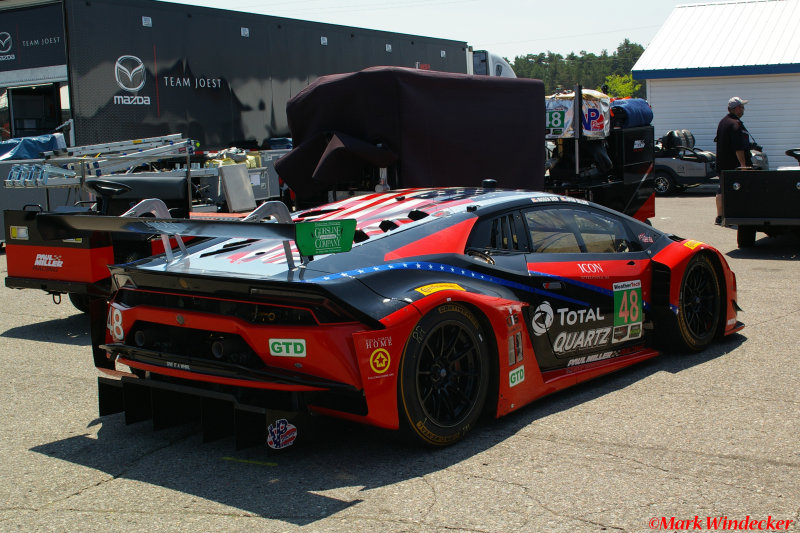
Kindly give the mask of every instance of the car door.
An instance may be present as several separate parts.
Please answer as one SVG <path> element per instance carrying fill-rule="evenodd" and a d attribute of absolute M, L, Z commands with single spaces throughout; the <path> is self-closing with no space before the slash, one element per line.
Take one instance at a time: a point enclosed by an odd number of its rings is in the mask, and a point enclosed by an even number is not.
<path fill-rule="evenodd" d="M 530 331 L 539 364 L 543 371 L 580 366 L 620 355 L 623 348 L 642 342 L 645 304 L 645 298 L 650 286 L 650 258 L 622 218 L 608 211 L 577 204 L 553 204 L 533 207 L 522 213 L 530 235 L 530 252 L 525 256 L 532 286 L 536 292 L 537 302 L 531 305 Z"/>

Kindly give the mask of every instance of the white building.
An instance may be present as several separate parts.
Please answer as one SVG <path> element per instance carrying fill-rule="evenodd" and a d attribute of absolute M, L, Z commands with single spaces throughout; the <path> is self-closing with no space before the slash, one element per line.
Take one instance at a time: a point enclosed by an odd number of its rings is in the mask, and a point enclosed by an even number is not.
<path fill-rule="evenodd" d="M 734 95 L 749 101 L 742 119 L 755 141 L 763 146 L 768 156 L 771 168 L 797 165 L 797 161 L 785 155 L 785 150 L 800 147 L 800 0 L 745 0 L 677 6 L 632 69 L 633 78 L 646 81 L 647 98 L 654 112 L 655 136 L 659 137 L 674 129 L 688 129 L 694 134 L 697 148 L 715 151 L 714 139 L 718 122 L 727 113 L 727 100 Z"/>

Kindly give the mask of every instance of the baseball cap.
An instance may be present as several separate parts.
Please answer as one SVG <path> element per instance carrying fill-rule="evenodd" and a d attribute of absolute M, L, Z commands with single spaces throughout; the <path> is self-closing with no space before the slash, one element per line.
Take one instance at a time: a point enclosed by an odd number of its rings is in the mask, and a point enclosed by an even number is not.
<path fill-rule="evenodd" d="M 741 98 L 737 96 L 730 98 L 728 102 L 728 109 L 732 109 L 737 107 L 741 105 L 747 104 L 749 101 Z"/>

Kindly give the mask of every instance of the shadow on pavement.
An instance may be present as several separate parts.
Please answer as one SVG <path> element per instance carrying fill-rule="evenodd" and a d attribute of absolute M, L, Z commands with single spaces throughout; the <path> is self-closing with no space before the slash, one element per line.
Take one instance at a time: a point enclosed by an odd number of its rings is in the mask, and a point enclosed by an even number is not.
<path fill-rule="evenodd" d="M 45 342 L 53 342 L 71 345 L 90 346 L 90 326 L 88 314 L 77 313 L 68 317 L 29 324 L 12 328 L 0 333 L 0 337 Z"/>
<path fill-rule="evenodd" d="M 774 260 L 800 260 L 800 236 L 789 234 L 785 234 L 772 237 L 765 236 L 761 233 L 757 233 L 763 237 L 756 240 L 755 246 L 744 248 L 740 248 L 729 251 L 726 255 L 732 258 L 739 259 Z"/>
<path fill-rule="evenodd" d="M 298 444 L 279 455 L 265 447 L 234 451 L 233 438 L 202 444 L 197 427 L 186 425 L 153 432 L 148 421 L 126 426 L 122 413 L 90 421 L 89 427 L 102 423 L 97 439 L 82 435 L 37 446 L 32 451 L 107 473 L 113 479 L 134 480 L 201 498 L 263 517 L 301 526 L 329 517 L 363 501 L 359 496 L 362 492 L 417 478 L 448 468 L 502 443 L 536 421 L 624 388 L 658 372 L 678 373 L 729 353 L 747 339 L 736 333 L 701 353 L 692 355 L 666 354 L 638 365 L 552 395 L 501 419 L 484 421 L 465 440 L 447 448 L 434 449 L 405 444 L 392 432 L 326 418 L 315 421 L 315 439 L 303 442 L 298 434 Z M 91 490 L 107 490 L 102 482 L 94 488 L 86 489 L 86 498 L 92 498 Z M 336 497 L 324 493 L 337 490 Z"/>

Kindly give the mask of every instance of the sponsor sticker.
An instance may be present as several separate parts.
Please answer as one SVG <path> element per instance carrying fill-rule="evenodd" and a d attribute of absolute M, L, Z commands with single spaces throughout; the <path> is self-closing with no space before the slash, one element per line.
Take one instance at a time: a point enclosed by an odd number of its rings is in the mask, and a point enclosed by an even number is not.
<path fill-rule="evenodd" d="M 537 307 L 533 313 L 533 316 L 531 322 L 531 326 L 533 331 L 536 336 L 540 336 L 548 331 L 552 325 L 554 317 L 553 310 L 549 302 L 545 301 Z"/>
<path fill-rule="evenodd" d="M 383 374 L 389 369 L 391 358 L 389 353 L 386 349 L 380 348 L 373 351 L 369 358 L 370 368 L 377 374 Z"/>
<path fill-rule="evenodd" d="M 17 240 L 29 240 L 29 234 L 27 226 L 10 226 L 10 238 Z"/>
<path fill-rule="evenodd" d="M 610 342 L 611 327 L 602 327 L 600 328 L 579 331 L 561 332 L 556 338 L 553 343 L 553 349 L 558 354 L 566 353 L 583 349 L 600 347 L 608 345 Z"/>
<path fill-rule="evenodd" d="M 618 356 L 620 353 L 616 351 L 608 351 L 581 357 L 573 358 L 568 361 L 567 367 L 572 367 L 605 360 L 611 358 Z"/>
<path fill-rule="evenodd" d="M 307 356 L 305 339 L 269 339 L 268 343 L 269 345 L 270 355 L 277 357 L 287 357 L 304 358 Z"/>
<path fill-rule="evenodd" d="M 287 419 L 279 419 L 274 424 L 270 424 L 267 429 L 268 433 L 267 438 L 267 443 L 270 448 L 277 450 L 286 448 L 292 445 L 296 439 L 298 434 L 297 429 L 293 424 L 289 423 Z"/>
<path fill-rule="evenodd" d="M 509 372 L 509 387 L 513 387 L 520 384 L 524 381 L 525 377 L 524 365 L 523 365 Z"/>
<path fill-rule="evenodd" d="M 510 366 L 522 361 L 523 357 L 522 338 L 522 332 L 517 332 L 508 338 L 508 361 Z"/>
<path fill-rule="evenodd" d="M 692 240 L 688 240 L 683 243 L 686 247 L 691 249 L 693 250 L 699 246 L 703 244 L 703 243 L 698 241 Z"/>
<path fill-rule="evenodd" d="M 614 321 L 613 342 L 618 343 L 642 337 L 643 305 L 640 279 L 613 284 L 614 296 Z"/>
<path fill-rule="evenodd" d="M 107 318 L 107 328 L 111 337 L 115 341 L 120 342 L 124 340 L 125 330 L 124 332 L 123 315 L 122 309 L 116 303 L 112 303 L 109 307 L 109 310 Z"/>
<path fill-rule="evenodd" d="M 56 271 L 62 267 L 64 263 L 61 255 L 47 254 L 37 254 L 34 261 L 33 270 L 46 271 Z"/>
<path fill-rule="evenodd" d="M 465 291 L 465 289 L 459 285 L 455 283 L 436 283 L 423 286 L 415 289 L 418 292 L 426 296 L 440 291 L 447 290 L 454 290 Z"/>

